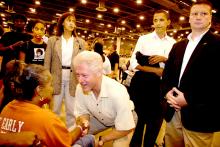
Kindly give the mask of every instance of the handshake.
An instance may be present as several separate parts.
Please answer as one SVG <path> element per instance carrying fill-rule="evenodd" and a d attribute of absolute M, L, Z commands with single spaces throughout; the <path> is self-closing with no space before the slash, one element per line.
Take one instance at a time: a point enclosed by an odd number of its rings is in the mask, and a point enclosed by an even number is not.
<path fill-rule="evenodd" d="M 87 135 L 89 130 L 89 121 L 85 119 L 83 120 L 78 119 L 76 122 L 77 126 L 75 127 L 79 127 L 81 129 L 82 135 L 83 136 Z"/>

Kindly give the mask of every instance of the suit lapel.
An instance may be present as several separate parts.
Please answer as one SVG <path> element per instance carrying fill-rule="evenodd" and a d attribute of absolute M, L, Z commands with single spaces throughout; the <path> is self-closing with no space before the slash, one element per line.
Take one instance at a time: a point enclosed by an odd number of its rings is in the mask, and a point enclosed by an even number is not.
<path fill-rule="evenodd" d="M 55 46 L 55 51 L 57 54 L 62 64 L 62 41 L 61 37 L 58 37 L 55 43 L 56 43 Z"/>
<path fill-rule="evenodd" d="M 202 49 L 207 45 L 208 45 L 209 35 L 210 37 L 210 32 L 207 32 L 202 38 L 196 47 L 191 56 L 184 71 L 183 75 L 183 77 L 185 73 L 189 70 L 190 70 L 191 66 L 193 62 L 197 57 L 198 56 L 199 56 Z"/>

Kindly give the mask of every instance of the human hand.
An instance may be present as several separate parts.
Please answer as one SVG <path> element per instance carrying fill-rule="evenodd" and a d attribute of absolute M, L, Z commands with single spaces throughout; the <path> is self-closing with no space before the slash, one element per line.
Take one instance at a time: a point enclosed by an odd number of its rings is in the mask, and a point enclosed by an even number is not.
<path fill-rule="evenodd" d="M 18 47 L 21 47 L 24 43 L 24 41 L 19 41 L 15 43 L 9 46 L 11 47 L 8 47 L 12 50 L 14 50 Z"/>
<path fill-rule="evenodd" d="M 99 138 L 95 138 L 95 147 L 102 147 L 104 144 L 104 142 L 100 140 L 100 137 L 102 136 L 97 137 Z"/>
<path fill-rule="evenodd" d="M 36 147 L 41 145 L 41 141 L 38 139 L 37 135 L 33 132 L 21 132 L 17 133 L 9 133 L 13 136 L 11 136 L 13 143 L 12 141 L 13 146 L 19 146 L 21 147 L 32 146 Z"/>
<path fill-rule="evenodd" d="M 181 108 L 182 107 L 187 105 L 187 102 L 186 101 L 183 93 L 175 87 L 174 87 L 166 94 L 165 99 L 166 97 L 167 101 L 170 105 L 170 107 L 172 107 L 177 111 L 179 111 Z"/>
<path fill-rule="evenodd" d="M 172 107 L 177 111 L 179 111 L 181 108 L 177 102 L 176 101 L 176 93 L 174 93 L 173 89 L 171 90 L 166 94 L 165 98 L 167 99 L 167 103 L 169 103 L 170 107 Z"/>
<path fill-rule="evenodd" d="M 172 88 L 174 89 L 172 89 L 175 94 L 176 94 L 176 101 L 180 107 L 183 107 L 187 105 L 187 102 L 184 96 L 183 92 L 182 92 L 175 87 Z"/>
<path fill-rule="evenodd" d="M 89 128 L 90 127 L 89 122 L 88 120 L 79 120 L 81 119 L 77 120 L 76 124 L 77 122 L 77 125 L 80 125 L 82 129 L 82 136 L 86 136 L 84 135 L 88 134 Z"/>
<path fill-rule="evenodd" d="M 153 55 L 149 57 L 148 60 L 149 64 L 152 65 L 153 65 L 160 62 L 164 62 L 168 59 L 166 57 L 157 55 Z"/>

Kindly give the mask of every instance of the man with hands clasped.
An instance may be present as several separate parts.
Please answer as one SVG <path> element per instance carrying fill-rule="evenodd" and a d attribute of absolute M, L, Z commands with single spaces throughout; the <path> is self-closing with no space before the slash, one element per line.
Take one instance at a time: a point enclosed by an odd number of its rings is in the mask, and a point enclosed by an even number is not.
<path fill-rule="evenodd" d="M 97 53 L 89 51 L 83 51 L 76 56 L 74 60 L 74 67 L 79 84 L 77 85 L 76 92 L 76 98 L 74 110 L 77 124 L 81 122 L 88 125 L 88 129 L 84 131 L 84 134 L 88 133 L 91 134 L 96 134 L 105 130 L 109 128 L 113 129 L 102 136 L 98 136 L 95 142 L 96 146 L 103 146 L 106 142 L 113 141 L 113 147 L 129 147 L 130 141 L 132 137 L 134 131 L 135 125 L 135 119 L 138 117 L 134 111 L 134 106 L 132 101 L 130 101 L 129 96 L 126 89 L 123 85 L 116 81 L 104 75 L 103 74 L 103 62 L 101 56 Z"/>
<path fill-rule="evenodd" d="M 219 87 L 217 86 L 220 82 L 220 77 L 219 79 L 220 72 L 215 67 L 219 67 L 220 41 L 220 36 L 211 32 L 210 30 L 212 17 L 212 6 L 210 1 L 202 1 L 194 2 L 190 10 L 189 21 L 192 32 L 188 35 L 187 39 L 184 39 L 173 45 L 173 47 L 169 55 L 169 57 L 166 63 L 162 78 L 161 92 L 167 103 L 166 107 L 165 118 L 167 122 L 165 137 L 165 143 L 166 147 L 212 147 L 214 133 L 220 131 L 220 118 L 217 116 L 220 114 L 220 110 L 219 103 L 220 105 Z"/>

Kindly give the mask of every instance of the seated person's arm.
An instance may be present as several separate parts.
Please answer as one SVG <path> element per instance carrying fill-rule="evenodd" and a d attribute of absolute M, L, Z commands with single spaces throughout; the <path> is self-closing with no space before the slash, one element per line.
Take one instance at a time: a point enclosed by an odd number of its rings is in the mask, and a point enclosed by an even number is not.
<path fill-rule="evenodd" d="M 36 134 L 32 132 L 20 132 L 18 133 L 7 133 L 3 134 L 3 133 L 1 134 L 0 132 L 0 145 L 11 146 L 30 146 L 34 144 L 36 139 Z"/>
<path fill-rule="evenodd" d="M 76 123 L 77 125 L 75 129 L 70 132 L 71 136 L 72 136 L 73 142 L 74 143 L 78 140 L 80 136 L 85 135 L 85 131 L 84 133 L 85 130 L 87 135 L 88 131 L 88 129 L 89 115 L 83 115 L 81 116 L 76 119 Z M 88 124 L 85 124 L 86 123 Z"/>
<path fill-rule="evenodd" d="M 70 132 L 70 133 L 72 137 L 72 142 L 73 144 L 81 137 L 82 133 L 82 126 L 78 125 L 74 128 L 74 130 Z"/>

